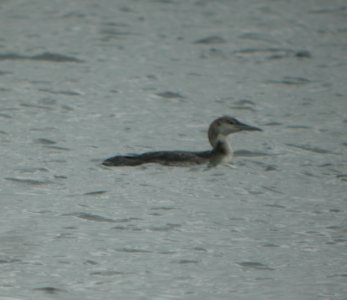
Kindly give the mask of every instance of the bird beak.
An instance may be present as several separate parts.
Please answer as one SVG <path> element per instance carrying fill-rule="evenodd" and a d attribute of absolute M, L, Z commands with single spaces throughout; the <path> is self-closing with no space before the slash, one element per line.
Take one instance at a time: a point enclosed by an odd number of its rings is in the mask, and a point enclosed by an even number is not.
<path fill-rule="evenodd" d="M 262 131 L 262 129 L 252 126 L 242 123 L 241 123 L 237 125 L 240 130 L 251 131 Z"/>

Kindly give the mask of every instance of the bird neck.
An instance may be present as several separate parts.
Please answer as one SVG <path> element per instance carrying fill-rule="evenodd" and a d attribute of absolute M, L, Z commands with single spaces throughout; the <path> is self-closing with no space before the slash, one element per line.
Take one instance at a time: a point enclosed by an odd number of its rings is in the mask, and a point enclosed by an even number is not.
<path fill-rule="evenodd" d="M 208 134 L 209 141 L 211 145 L 213 148 L 213 152 L 216 154 L 223 156 L 228 156 L 232 154 L 232 150 L 227 140 L 225 135 L 219 132 L 212 127 L 210 127 Z"/>
<path fill-rule="evenodd" d="M 221 156 L 231 156 L 232 154 L 232 150 L 229 144 L 225 138 L 222 138 L 217 140 L 214 147 L 213 148 L 213 152 Z"/>

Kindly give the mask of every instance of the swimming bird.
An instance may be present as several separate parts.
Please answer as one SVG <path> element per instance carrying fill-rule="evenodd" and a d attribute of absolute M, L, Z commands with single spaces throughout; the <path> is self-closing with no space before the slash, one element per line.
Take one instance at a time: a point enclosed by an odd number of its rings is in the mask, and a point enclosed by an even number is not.
<path fill-rule="evenodd" d="M 148 163 L 156 163 L 169 166 L 185 166 L 201 164 L 209 164 L 211 167 L 223 163 L 228 163 L 231 161 L 233 152 L 227 140 L 228 135 L 241 131 L 262 131 L 261 129 L 256 127 L 245 124 L 230 116 L 222 116 L 213 121 L 210 125 L 208 131 L 208 138 L 213 150 L 197 152 L 183 151 L 160 151 L 148 152 L 140 154 L 122 155 L 112 157 L 104 160 L 102 164 L 106 166 L 136 166 Z"/>

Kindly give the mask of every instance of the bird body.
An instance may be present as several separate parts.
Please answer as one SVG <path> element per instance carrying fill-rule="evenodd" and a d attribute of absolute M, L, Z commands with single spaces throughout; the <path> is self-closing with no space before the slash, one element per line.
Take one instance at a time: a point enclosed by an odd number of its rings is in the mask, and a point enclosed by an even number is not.
<path fill-rule="evenodd" d="M 105 160 L 102 165 L 109 166 L 136 166 L 148 163 L 156 163 L 169 166 L 182 166 L 204 164 L 217 165 L 223 163 L 229 163 L 232 158 L 232 150 L 227 140 L 227 136 L 230 134 L 241 131 L 261 131 L 261 129 L 245 124 L 230 116 L 223 116 L 213 121 L 209 126 L 208 135 L 209 141 L 212 147 L 212 150 L 199 152 L 181 151 L 160 151 L 148 152 L 140 154 L 114 156 Z"/>

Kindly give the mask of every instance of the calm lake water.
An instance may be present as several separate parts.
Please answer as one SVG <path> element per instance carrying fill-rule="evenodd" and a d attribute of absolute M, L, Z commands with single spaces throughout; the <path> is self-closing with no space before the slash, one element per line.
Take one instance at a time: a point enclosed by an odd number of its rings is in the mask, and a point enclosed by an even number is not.
<path fill-rule="evenodd" d="M 1 143 L 0 228 L 0 300 L 53 299 L 247 299 L 346 299 L 347 165 L 347 86 L 347 6 L 345 1 L 262 1 L 220 0 L 71 1 L 13 0 L 0 2 L 0 139 Z M 206 132 L 209 124 L 214 118 L 226 114 L 231 115 L 248 124 L 263 128 L 263 132 L 235 134 L 231 140 L 235 153 L 234 166 L 180 168 L 151 165 L 132 168 L 108 168 L 101 166 L 102 160 L 113 155 L 158 150 L 209 150 Z"/>

